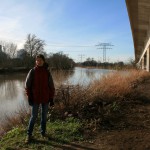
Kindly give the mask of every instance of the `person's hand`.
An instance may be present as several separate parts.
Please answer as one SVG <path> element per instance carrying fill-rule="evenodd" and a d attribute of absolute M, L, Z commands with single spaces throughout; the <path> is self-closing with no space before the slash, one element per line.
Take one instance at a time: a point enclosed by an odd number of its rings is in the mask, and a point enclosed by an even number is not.
<path fill-rule="evenodd" d="M 28 104 L 31 106 L 33 106 L 33 102 L 31 98 L 29 96 L 28 99 Z"/>
<path fill-rule="evenodd" d="M 54 102 L 52 102 L 54 101 L 50 102 L 49 106 L 50 104 L 50 107 L 53 107 L 54 106 Z"/>
<path fill-rule="evenodd" d="M 49 101 L 49 105 L 50 107 L 54 107 L 54 102 L 52 97 Z"/>

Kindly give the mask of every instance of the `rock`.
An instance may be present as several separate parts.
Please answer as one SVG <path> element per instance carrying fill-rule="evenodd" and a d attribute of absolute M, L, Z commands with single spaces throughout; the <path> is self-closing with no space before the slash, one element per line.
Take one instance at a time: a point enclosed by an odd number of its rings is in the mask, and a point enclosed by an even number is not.
<path fill-rule="evenodd" d="M 68 114 L 68 117 L 73 117 L 73 114 Z"/>
<path fill-rule="evenodd" d="M 64 115 L 65 117 L 68 116 L 68 112 L 65 112 Z"/>

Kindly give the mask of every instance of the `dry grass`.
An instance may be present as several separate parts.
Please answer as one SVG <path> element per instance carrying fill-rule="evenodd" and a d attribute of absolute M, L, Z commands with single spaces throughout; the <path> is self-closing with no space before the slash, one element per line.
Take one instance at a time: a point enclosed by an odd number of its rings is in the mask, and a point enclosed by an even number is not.
<path fill-rule="evenodd" d="M 132 95 L 134 90 L 133 90 L 136 86 L 142 82 L 148 77 L 150 77 L 149 73 L 148 73 L 144 71 L 130 70 L 131 71 L 121 72 L 117 72 L 109 74 L 103 77 L 101 80 L 93 82 L 91 85 L 90 90 L 90 92 L 93 98 L 98 97 L 106 101 L 120 100 L 124 100 L 127 98 L 131 98 Z"/>
<path fill-rule="evenodd" d="M 26 105 L 21 105 L 17 111 L 11 115 L 12 114 L 5 115 L 5 119 L 2 123 L 1 121 L 0 128 L 0 136 L 1 136 L 7 132 L 8 131 L 15 127 L 27 124 L 27 119 L 29 116 L 29 110 L 24 106 Z"/>
<path fill-rule="evenodd" d="M 64 117 L 64 115 L 72 114 L 80 116 L 85 111 L 85 107 L 96 107 L 93 105 L 99 105 L 98 108 L 96 109 L 101 109 L 99 107 L 103 107 L 103 105 L 112 104 L 115 102 L 120 103 L 120 102 L 134 99 L 139 94 L 135 92 L 135 88 L 140 84 L 150 77 L 149 73 L 144 71 L 130 70 L 131 71 L 120 72 L 120 71 L 103 76 L 100 80 L 96 80 L 92 82 L 89 86 L 84 87 L 86 86 L 75 85 L 77 86 L 65 85 L 66 86 L 61 85 L 57 90 L 57 95 L 56 93 L 55 101 L 57 104 L 54 110 L 55 114 L 60 114 L 57 116 L 61 116 Z M 83 114 L 82 117 L 84 117 Z"/>

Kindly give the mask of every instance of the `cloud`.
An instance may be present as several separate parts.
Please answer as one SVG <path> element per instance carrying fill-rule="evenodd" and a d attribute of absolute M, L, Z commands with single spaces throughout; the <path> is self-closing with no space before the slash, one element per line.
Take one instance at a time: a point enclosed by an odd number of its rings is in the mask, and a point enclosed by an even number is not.
<path fill-rule="evenodd" d="M 56 2 L 52 0 L 47 0 L 43 2 L 44 1 L 32 0 L 21 1 L 19 2 L 15 0 L 10 2 L 6 1 L 1 1 L 0 18 L 0 40 L 9 41 L 11 41 L 17 43 L 19 48 L 21 48 L 22 47 L 27 34 L 31 33 L 37 35 L 37 37 L 41 38 L 41 39 L 45 40 L 50 37 L 53 37 L 54 34 L 59 35 L 50 27 L 54 26 L 56 20 L 61 16 L 65 6 L 65 1 L 63 2 L 61 1 L 58 6 L 58 1 Z"/>
<path fill-rule="evenodd" d="M 6 41 L 16 39 L 16 36 L 19 31 L 20 31 L 20 27 L 21 27 L 19 22 L 19 18 L 2 17 L 1 17 L 0 18 L 0 34 L 1 32 L 0 37 L 0 39 L 3 40 L 8 40 Z"/>
<path fill-rule="evenodd" d="M 11 3 L 11 6 L 9 3 L 5 2 L 1 2 L 2 6 L 0 10 L 0 34 L 0 40 L 1 40 L 9 42 L 13 42 L 19 45 L 17 46 L 20 48 L 21 48 L 24 42 L 23 42 L 26 37 L 27 34 L 30 33 L 39 32 L 37 31 L 40 27 L 41 29 L 41 24 L 43 21 L 43 16 L 35 7 L 31 9 L 27 3 L 25 4 Z"/>

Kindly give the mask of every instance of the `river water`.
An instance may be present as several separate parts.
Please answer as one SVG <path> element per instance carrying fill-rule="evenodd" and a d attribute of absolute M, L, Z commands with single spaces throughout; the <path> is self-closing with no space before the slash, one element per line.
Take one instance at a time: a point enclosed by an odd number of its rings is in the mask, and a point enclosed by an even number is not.
<path fill-rule="evenodd" d="M 17 74 L 13 73 L 14 74 L 4 75 L 0 75 L 0 125 L 1 123 L 1 122 L 5 121 L 6 115 L 8 116 L 13 115 L 22 107 L 22 104 L 25 108 L 29 108 L 27 101 L 27 98 L 25 94 L 24 88 L 24 84 L 27 73 L 21 73 Z M 108 73 L 112 72 L 111 70 L 99 69 L 90 69 L 77 67 L 73 70 L 67 71 L 53 71 L 52 74 L 54 81 L 55 87 L 56 87 L 61 84 L 71 84 L 75 85 L 76 84 L 87 85 L 94 80 L 100 78 L 104 75 L 108 74 Z"/>

